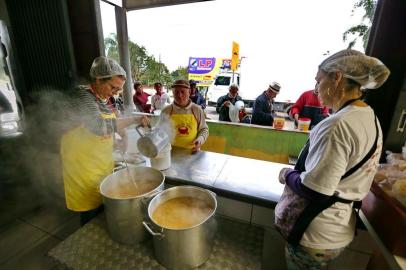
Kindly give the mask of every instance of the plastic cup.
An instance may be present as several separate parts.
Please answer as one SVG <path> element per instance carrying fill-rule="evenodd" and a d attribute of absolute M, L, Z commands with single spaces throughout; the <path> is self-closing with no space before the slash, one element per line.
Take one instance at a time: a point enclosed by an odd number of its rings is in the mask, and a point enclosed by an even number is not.
<path fill-rule="evenodd" d="M 299 118 L 298 121 L 298 129 L 302 131 L 309 131 L 310 123 L 311 123 L 311 119 L 307 118 Z"/>
<path fill-rule="evenodd" d="M 285 121 L 285 119 L 284 118 L 276 117 L 275 119 L 274 117 L 273 127 L 276 129 L 283 129 Z"/>

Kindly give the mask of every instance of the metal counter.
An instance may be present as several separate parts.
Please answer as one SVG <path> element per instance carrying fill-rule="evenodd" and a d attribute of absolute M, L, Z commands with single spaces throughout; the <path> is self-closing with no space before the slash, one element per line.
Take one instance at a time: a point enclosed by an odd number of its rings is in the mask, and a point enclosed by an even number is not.
<path fill-rule="evenodd" d="M 163 171 L 166 176 L 166 182 L 170 184 L 189 184 L 201 186 L 212 190 L 220 195 L 240 200 L 252 202 L 266 206 L 274 206 L 278 201 L 283 191 L 284 185 L 280 184 L 278 180 L 279 172 L 283 167 L 293 167 L 290 165 L 251 159 L 210 152 L 201 151 L 192 155 L 189 149 L 173 148 L 172 153 L 172 163 L 171 168 Z"/>

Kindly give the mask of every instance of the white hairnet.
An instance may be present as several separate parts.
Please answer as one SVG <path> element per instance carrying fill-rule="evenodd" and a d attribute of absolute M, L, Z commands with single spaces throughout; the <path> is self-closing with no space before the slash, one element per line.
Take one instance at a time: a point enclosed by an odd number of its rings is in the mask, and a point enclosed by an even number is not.
<path fill-rule="evenodd" d="M 329 57 L 322 62 L 318 68 L 326 72 L 334 72 L 338 71 L 342 72 L 344 77 L 352 80 L 361 85 L 361 89 L 375 89 L 380 87 L 387 79 L 390 73 L 389 69 L 379 60 L 376 58 L 368 56 L 356 50 L 342 50 Z"/>
<path fill-rule="evenodd" d="M 96 58 L 95 58 L 91 67 L 90 72 L 90 76 L 93 78 L 106 78 L 114 76 L 118 76 L 120 75 L 126 77 L 126 73 L 124 69 L 114 60 L 106 57 L 101 56 Z"/>

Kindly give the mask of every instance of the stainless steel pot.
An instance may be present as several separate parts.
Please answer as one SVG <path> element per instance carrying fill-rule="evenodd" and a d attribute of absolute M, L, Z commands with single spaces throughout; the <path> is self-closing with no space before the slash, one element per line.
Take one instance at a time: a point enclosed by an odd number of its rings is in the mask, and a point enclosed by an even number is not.
<path fill-rule="evenodd" d="M 166 190 L 154 197 L 150 202 L 148 208 L 148 212 L 149 222 L 143 222 L 145 227 L 153 236 L 153 240 L 155 256 L 159 263 L 165 267 L 171 269 L 189 269 L 194 268 L 202 264 L 208 259 L 213 247 L 214 239 L 217 228 L 215 214 L 217 206 L 216 195 L 211 191 L 197 187 L 191 186 L 178 186 Z M 153 221 L 152 215 L 158 206 L 170 199 L 187 196 L 202 199 L 211 206 L 213 210 L 204 221 L 196 226 L 184 229 L 170 229 L 162 227 Z"/>
<path fill-rule="evenodd" d="M 142 223 L 146 216 L 146 212 L 148 201 L 154 196 L 163 190 L 165 177 L 163 173 L 158 170 L 149 167 L 139 166 L 140 167 L 129 166 L 128 169 L 119 170 L 105 178 L 100 185 L 100 192 L 102 196 L 109 233 L 112 239 L 118 242 L 126 244 L 134 244 L 143 241 L 148 235 L 143 227 Z M 131 179 L 132 177 L 141 190 L 141 195 L 123 194 L 130 190 L 135 189 Z M 129 177 L 128 172 L 133 176 Z"/>

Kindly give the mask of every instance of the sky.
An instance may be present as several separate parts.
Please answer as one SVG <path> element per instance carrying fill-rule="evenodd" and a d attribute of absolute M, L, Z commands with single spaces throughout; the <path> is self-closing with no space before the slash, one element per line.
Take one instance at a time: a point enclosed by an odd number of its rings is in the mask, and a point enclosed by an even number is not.
<path fill-rule="evenodd" d="M 240 57 L 243 56 L 241 75 L 241 87 L 260 95 L 273 80 L 281 83 L 281 91 L 275 100 L 284 101 L 289 100 L 295 102 L 302 92 L 314 88 L 316 69 L 328 52 L 333 53 L 346 48 L 347 44 L 343 42 L 342 35 L 348 28 L 361 22 L 363 14 L 361 10 L 351 13 L 356 0 L 285 0 L 281 1 L 271 0 L 217 0 L 205 2 L 147 9 L 127 12 L 127 19 L 129 40 L 145 47 L 149 55 L 153 55 L 167 66 L 171 72 L 181 66 L 187 66 L 189 57 L 206 57 L 231 58 L 232 41 L 240 44 Z M 114 7 L 101 1 L 103 32 L 105 37 L 110 33 L 116 33 Z M 358 43 L 354 48 L 363 52 L 362 44 Z"/>

